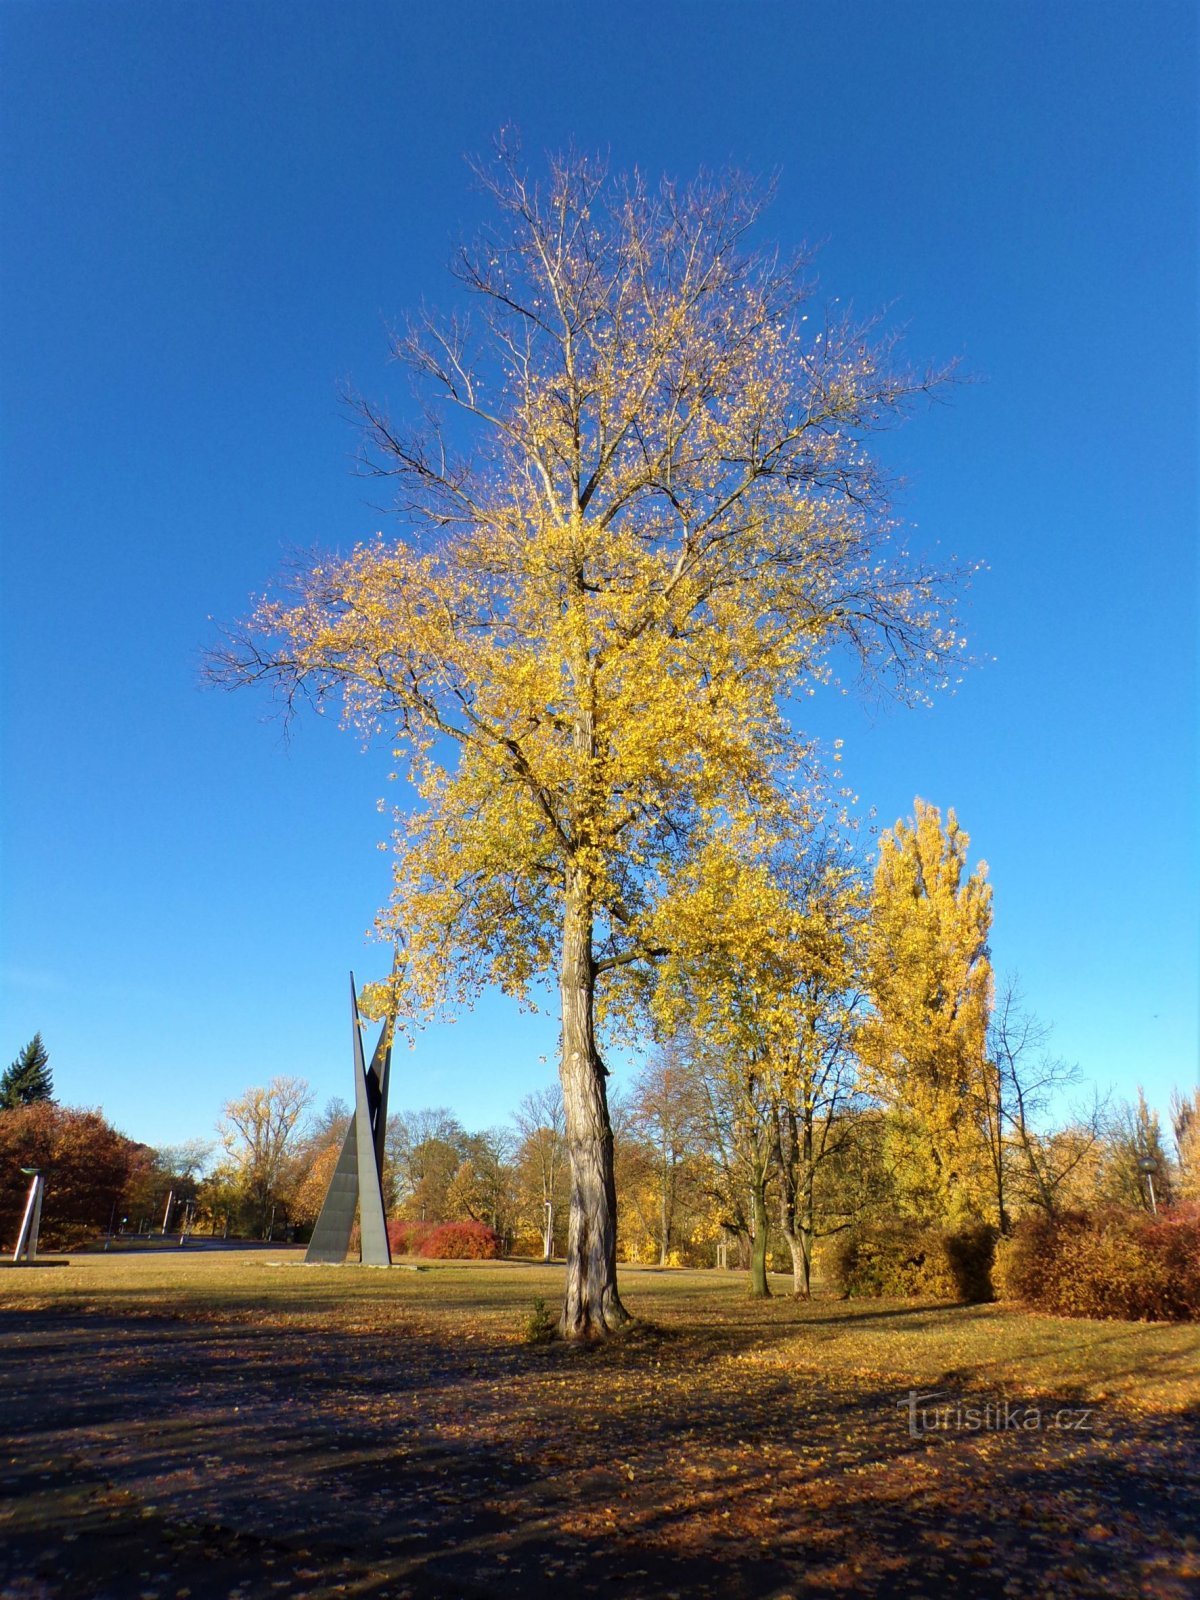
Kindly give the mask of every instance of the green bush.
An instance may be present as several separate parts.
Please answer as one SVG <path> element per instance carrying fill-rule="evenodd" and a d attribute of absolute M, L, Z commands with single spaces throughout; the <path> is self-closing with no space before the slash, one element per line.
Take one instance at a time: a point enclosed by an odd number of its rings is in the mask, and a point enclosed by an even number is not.
<path fill-rule="evenodd" d="M 534 1299 L 532 1309 L 523 1320 L 521 1327 L 521 1341 L 528 1344 L 542 1344 L 550 1342 L 554 1336 L 557 1324 L 552 1314 L 547 1310 L 544 1299 L 540 1297 Z"/>
<path fill-rule="evenodd" d="M 1111 1210 L 1090 1216 L 1078 1212 L 1051 1219 L 1043 1215 L 1022 1219 L 1011 1238 L 1003 1241 L 998 1253 L 995 1280 L 999 1296 L 1059 1315 L 1134 1320 L 1200 1320 L 1200 1209 L 1180 1207 L 1157 1218 L 1139 1212 Z"/>
<path fill-rule="evenodd" d="M 995 1230 L 981 1223 L 950 1231 L 910 1221 L 863 1226 L 841 1235 L 832 1252 L 831 1267 L 833 1280 L 843 1297 L 922 1297 L 973 1302 L 992 1299 L 990 1272 L 995 1244 Z"/>

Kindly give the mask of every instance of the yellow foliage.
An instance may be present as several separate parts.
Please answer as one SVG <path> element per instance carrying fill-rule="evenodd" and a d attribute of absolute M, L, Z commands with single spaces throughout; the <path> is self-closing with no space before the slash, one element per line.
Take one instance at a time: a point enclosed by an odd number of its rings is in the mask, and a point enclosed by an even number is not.
<path fill-rule="evenodd" d="M 481 307 L 481 347 L 469 350 L 462 327 L 423 319 L 395 347 L 430 393 L 426 432 L 406 434 L 364 401 L 370 466 L 396 480 L 408 531 L 393 542 L 378 538 L 300 575 L 294 596 L 266 600 L 217 670 L 228 682 L 271 680 L 285 697 L 335 698 L 367 737 L 386 730 L 422 806 L 396 814 L 394 893 L 380 930 L 406 943 L 406 1009 L 416 1017 L 494 983 L 519 996 L 558 964 L 569 903 L 594 947 L 601 974 L 645 954 L 648 917 L 697 824 L 773 810 L 796 747 L 778 699 L 829 677 L 838 650 L 909 689 L 939 680 L 964 643 L 942 616 L 943 581 L 891 548 L 882 477 L 865 447 L 865 436 L 946 375 L 898 373 L 862 326 L 831 320 L 809 333 L 795 316 L 805 279 L 744 246 L 760 203 L 741 179 L 660 194 L 612 183 L 586 159 L 558 163 L 539 192 L 507 155 L 488 181 L 503 220 L 482 250 L 463 252 L 459 271 Z M 447 411 L 480 431 L 476 454 L 454 461 L 441 432 Z"/>
<path fill-rule="evenodd" d="M 916 799 L 913 820 L 899 822 L 881 838 L 866 943 L 866 967 L 873 1012 L 860 1031 L 859 1048 L 872 1088 L 892 1110 L 892 1159 L 901 1193 L 915 1210 L 951 1221 L 988 1214 L 987 1154 L 979 1124 L 984 1075 L 989 1072 L 986 1037 L 992 999 L 992 974 L 988 947 L 993 899 L 983 862 L 966 875 L 968 837 L 951 809 L 944 824 L 938 808 Z"/>

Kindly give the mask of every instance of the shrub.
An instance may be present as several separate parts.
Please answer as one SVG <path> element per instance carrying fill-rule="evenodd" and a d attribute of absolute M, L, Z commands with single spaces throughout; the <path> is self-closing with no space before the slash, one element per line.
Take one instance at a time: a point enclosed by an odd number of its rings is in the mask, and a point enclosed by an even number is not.
<path fill-rule="evenodd" d="M 522 1342 L 529 1344 L 542 1344 L 550 1342 L 556 1330 L 555 1318 L 547 1310 L 544 1299 L 537 1297 L 533 1302 L 532 1309 L 522 1321 L 520 1333 Z"/>
<path fill-rule="evenodd" d="M 500 1238 L 493 1229 L 478 1221 L 466 1221 L 435 1224 L 415 1249 L 422 1257 L 434 1259 L 464 1259 L 487 1260 L 496 1259 L 501 1255 Z"/>
<path fill-rule="evenodd" d="M 832 1249 L 830 1264 L 834 1281 L 842 1296 L 921 1296 L 958 1301 L 979 1301 L 992 1299 L 990 1272 L 995 1243 L 995 1230 L 981 1223 L 954 1230 L 941 1229 L 913 1222 L 867 1225 L 844 1233 Z"/>
<path fill-rule="evenodd" d="M 1017 1300 L 1033 1305 L 1048 1303 L 1056 1253 L 1088 1229 L 1089 1219 L 1082 1213 L 1070 1212 L 1053 1219 L 1040 1211 L 1021 1218 L 1011 1235 L 998 1243 L 993 1273 L 993 1284 L 999 1299 Z"/>
<path fill-rule="evenodd" d="M 391 1255 L 420 1254 L 422 1245 L 439 1224 L 398 1218 L 390 1218 L 387 1223 L 387 1234 Z"/>
<path fill-rule="evenodd" d="M 1063 1315 L 1134 1320 L 1200 1320 L 1200 1207 L 1180 1207 L 1155 1219 L 1141 1212 L 1109 1210 L 1092 1216 L 1076 1213 L 1053 1218 L 1042 1215 L 1021 1219 L 1011 1239 L 1004 1241 L 998 1255 L 996 1286 L 1003 1298 L 1017 1300 L 1035 1309 Z"/>
<path fill-rule="evenodd" d="M 1167 1287 L 1163 1302 L 1163 1320 L 1200 1320 L 1200 1202 L 1173 1208 L 1145 1225 L 1143 1245 L 1163 1266 Z"/>

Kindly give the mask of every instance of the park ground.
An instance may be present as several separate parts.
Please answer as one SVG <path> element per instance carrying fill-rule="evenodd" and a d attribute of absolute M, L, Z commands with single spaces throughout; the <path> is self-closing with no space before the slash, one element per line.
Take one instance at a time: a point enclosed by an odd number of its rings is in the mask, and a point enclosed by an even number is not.
<path fill-rule="evenodd" d="M 1029 1316 L 1008 1308 L 907 1302 L 749 1301 L 741 1274 L 623 1268 L 621 1292 L 639 1321 L 632 1333 L 591 1350 L 522 1344 L 520 1327 L 537 1295 L 555 1303 L 562 1272 L 527 1262 L 428 1264 L 423 1270 L 304 1267 L 296 1251 L 81 1255 L 65 1266 L 0 1273 L 0 1594 L 8 1600 L 250 1600 L 262 1597 L 690 1596 L 929 1595 L 1195 1597 L 1200 1591 L 1200 1330 L 1193 1326 L 1098 1323 Z M 912 1430 L 909 1392 L 936 1393 Z"/>

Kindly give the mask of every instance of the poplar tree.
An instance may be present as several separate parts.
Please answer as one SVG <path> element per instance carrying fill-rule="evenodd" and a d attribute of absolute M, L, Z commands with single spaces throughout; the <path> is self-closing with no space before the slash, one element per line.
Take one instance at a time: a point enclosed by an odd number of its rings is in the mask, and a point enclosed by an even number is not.
<path fill-rule="evenodd" d="M 988 1204 L 988 1156 L 979 1111 L 986 1099 L 983 1077 L 995 1070 L 988 1057 L 987 1038 L 993 983 L 988 942 L 992 915 L 992 894 L 982 861 L 968 874 L 966 865 L 969 837 L 950 809 L 944 822 L 938 808 L 916 799 L 913 818 L 899 822 L 881 838 L 866 936 L 866 978 L 873 1012 L 859 1030 L 858 1047 L 874 1088 L 890 1109 L 900 1142 L 893 1152 L 900 1191 L 913 1209 L 947 1222 L 981 1214 Z"/>
<path fill-rule="evenodd" d="M 682 186 L 610 178 L 597 161 L 570 154 L 536 184 L 502 143 L 495 165 L 478 169 L 496 219 L 452 264 L 473 316 L 420 314 L 393 341 L 421 396 L 412 427 L 365 399 L 363 469 L 394 485 L 400 531 L 313 565 L 262 604 L 213 665 L 221 682 L 271 684 L 290 710 L 302 697 L 340 702 L 350 723 L 390 738 L 421 802 L 397 824 L 395 893 L 380 928 L 407 943 L 405 1007 L 417 1019 L 493 984 L 518 997 L 543 978 L 557 979 L 562 1022 L 560 1064 L 571 1178 L 563 1336 L 602 1336 L 628 1320 L 617 1291 L 613 1140 L 596 1018 L 612 973 L 653 957 L 646 921 L 700 818 L 756 802 L 791 735 L 784 704 L 828 676 L 839 653 L 904 694 L 945 679 L 963 644 L 944 608 L 947 583 L 894 544 L 886 478 L 866 443 L 948 375 L 900 369 L 886 339 L 816 300 L 806 266 L 752 246 L 763 199 L 736 174 Z"/>

